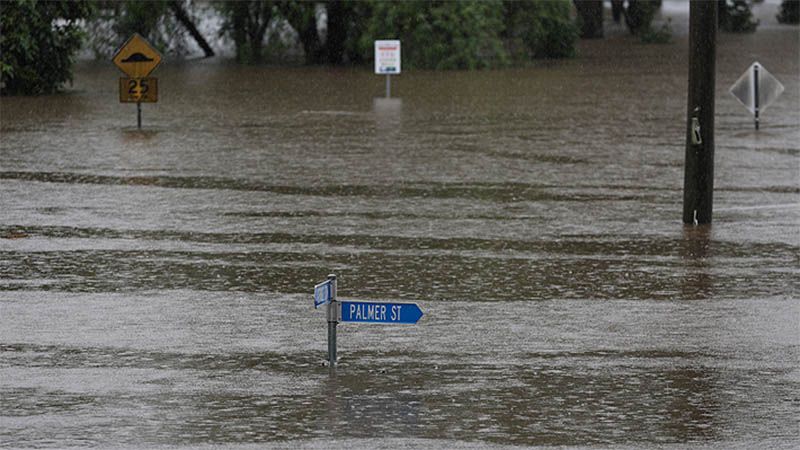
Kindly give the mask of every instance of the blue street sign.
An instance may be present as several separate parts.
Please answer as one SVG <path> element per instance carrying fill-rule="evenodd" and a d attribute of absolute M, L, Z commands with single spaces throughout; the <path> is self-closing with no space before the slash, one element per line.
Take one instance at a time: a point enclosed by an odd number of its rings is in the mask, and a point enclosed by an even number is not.
<path fill-rule="evenodd" d="M 333 297 L 333 280 L 328 280 L 316 285 L 314 289 L 314 303 L 315 309 L 322 305 L 329 303 Z"/>
<path fill-rule="evenodd" d="M 415 324 L 422 317 L 423 313 L 416 303 L 386 303 L 343 301 L 341 302 L 341 321 L 346 322 L 359 322 L 374 323 L 397 324 Z"/>

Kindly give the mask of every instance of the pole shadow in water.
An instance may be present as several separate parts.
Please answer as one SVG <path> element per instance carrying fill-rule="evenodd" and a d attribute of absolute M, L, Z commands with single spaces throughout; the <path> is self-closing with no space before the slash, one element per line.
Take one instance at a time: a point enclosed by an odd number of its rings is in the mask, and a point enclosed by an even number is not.
<path fill-rule="evenodd" d="M 158 136 L 162 130 L 158 129 L 151 128 L 145 129 L 138 129 L 134 127 L 130 127 L 128 128 L 124 128 L 120 130 L 121 132 L 120 134 L 122 141 L 127 142 L 148 141 Z"/>
<path fill-rule="evenodd" d="M 399 131 L 403 107 L 403 103 L 402 99 L 396 98 L 373 98 L 373 111 L 376 123 L 376 128 L 380 131 L 391 135 Z"/>
<path fill-rule="evenodd" d="M 377 436 L 394 437 L 415 436 L 420 433 L 419 419 L 422 414 L 422 400 L 418 393 L 430 374 L 425 372 L 415 371 L 392 370 L 387 368 L 377 369 L 368 369 L 363 366 L 352 365 L 347 371 L 335 366 L 329 366 L 329 375 L 323 386 L 324 404 L 323 425 L 328 432 L 338 438 L 371 438 Z"/>
<path fill-rule="evenodd" d="M 683 229 L 683 238 L 680 253 L 681 258 L 685 263 L 685 273 L 681 287 L 681 294 L 683 299 L 709 299 L 713 297 L 714 289 L 713 277 L 710 273 L 710 260 L 713 256 L 712 247 L 712 228 L 710 224 L 696 226 L 686 225 Z"/>

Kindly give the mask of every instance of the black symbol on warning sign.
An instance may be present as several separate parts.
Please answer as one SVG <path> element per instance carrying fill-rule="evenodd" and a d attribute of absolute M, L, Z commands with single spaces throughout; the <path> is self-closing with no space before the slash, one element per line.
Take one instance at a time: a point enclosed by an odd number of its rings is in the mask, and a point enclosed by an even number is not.
<path fill-rule="evenodd" d="M 151 58 L 150 58 L 139 52 L 137 52 L 132 54 L 127 58 L 120 61 L 123 63 L 129 63 L 146 62 L 150 62 L 155 60 Z"/>

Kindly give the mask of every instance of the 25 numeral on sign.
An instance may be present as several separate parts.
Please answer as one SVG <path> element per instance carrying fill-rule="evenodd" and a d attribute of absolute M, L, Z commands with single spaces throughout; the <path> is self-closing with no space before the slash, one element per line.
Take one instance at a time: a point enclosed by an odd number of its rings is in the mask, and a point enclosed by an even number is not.
<path fill-rule="evenodd" d="M 158 87 L 157 78 L 151 77 L 145 78 L 120 78 L 119 93 L 121 103 L 154 103 L 158 101 Z"/>

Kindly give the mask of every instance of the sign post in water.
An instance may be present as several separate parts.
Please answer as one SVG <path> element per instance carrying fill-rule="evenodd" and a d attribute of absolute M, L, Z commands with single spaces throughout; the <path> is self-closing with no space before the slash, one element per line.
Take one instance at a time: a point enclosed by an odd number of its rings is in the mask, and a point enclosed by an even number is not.
<path fill-rule="evenodd" d="M 374 46 L 375 74 L 386 75 L 386 98 L 391 98 L 391 75 L 399 75 L 401 72 L 401 45 L 399 40 L 375 40 Z"/>
<path fill-rule="evenodd" d="M 744 73 L 731 87 L 729 92 L 754 115 L 755 130 L 758 130 L 760 123 L 760 114 L 780 96 L 784 90 L 784 86 L 770 73 L 762 66 L 758 62 L 754 62 Z"/>
<path fill-rule="evenodd" d="M 338 323 L 338 311 L 336 299 L 336 293 L 337 283 L 335 274 L 330 274 L 327 280 L 316 285 L 314 291 L 314 304 L 316 309 L 322 305 L 327 305 L 326 313 L 328 325 L 328 357 L 331 367 L 335 366 L 336 356 L 336 327 Z"/>
<path fill-rule="evenodd" d="M 340 321 L 345 322 L 382 324 L 403 324 L 412 325 L 417 323 L 424 314 L 417 304 L 411 303 L 368 302 L 358 301 L 338 301 L 336 275 L 331 274 L 326 281 L 316 285 L 314 291 L 314 308 L 327 304 L 328 340 L 328 360 L 331 368 L 336 365 L 336 327 Z"/>
<path fill-rule="evenodd" d="M 137 103 L 137 127 L 141 130 L 141 102 L 154 103 L 158 101 L 158 83 L 156 78 L 147 76 L 160 64 L 162 58 L 158 51 L 154 48 L 139 34 L 135 34 L 125 42 L 115 54 L 112 60 L 121 71 L 126 74 L 128 78 L 119 78 L 119 97 L 121 103 Z"/>

